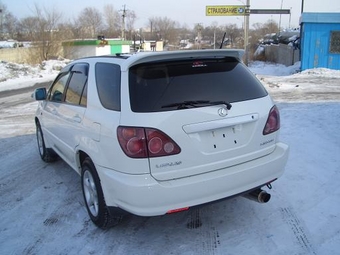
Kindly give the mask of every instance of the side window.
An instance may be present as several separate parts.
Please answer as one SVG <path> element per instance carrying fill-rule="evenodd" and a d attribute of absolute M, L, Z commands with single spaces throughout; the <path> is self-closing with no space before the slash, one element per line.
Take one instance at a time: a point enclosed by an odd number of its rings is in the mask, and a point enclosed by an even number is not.
<path fill-rule="evenodd" d="M 70 104 L 86 106 L 87 91 L 86 90 L 87 88 L 86 83 L 87 85 L 88 65 L 86 64 L 76 64 L 76 65 L 72 67 L 70 80 L 66 93 L 65 102 Z M 84 97 L 81 96 L 85 93 Z"/>
<path fill-rule="evenodd" d="M 70 73 L 63 73 L 65 74 L 60 74 L 56 81 L 54 83 L 49 94 L 49 100 L 56 102 L 62 102 L 63 100 L 64 91 L 69 77 L 70 75 Z"/>
<path fill-rule="evenodd" d="M 105 63 L 97 63 L 95 67 L 96 78 L 96 82 L 99 98 L 103 106 L 104 107 L 111 110 L 120 111 L 120 89 L 121 73 L 120 66 L 115 64 Z"/>
<path fill-rule="evenodd" d="M 86 82 L 84 87 L 80 103 L 81 106 L 85 106 L 86 108 L 87 102 L 87 86 L 88 88 L 87 82 Z"/>

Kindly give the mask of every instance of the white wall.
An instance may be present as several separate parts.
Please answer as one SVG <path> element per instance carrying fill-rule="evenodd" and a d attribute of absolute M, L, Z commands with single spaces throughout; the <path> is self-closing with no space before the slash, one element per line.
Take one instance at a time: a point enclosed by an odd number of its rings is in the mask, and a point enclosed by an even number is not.
<path fill-rule="evenodd" d="M 110 46 L 106 45 L 107 46 L 101 46 L 90 45 L 86 46 L 64 46 L 64 57 L 70 59 L 74 59 L 92 56 L 109 55 L 110 53 Z"/>
<path fill-rule="evenodd" d="M 96 48 L 96 56 L 107 55 L 109 55 L 111 53 L 110 46 L 108 45 L 104 45 L 106 46 L 96 46 L 98 47 L 92 46 L 90 47 L 94 47 Z"/>

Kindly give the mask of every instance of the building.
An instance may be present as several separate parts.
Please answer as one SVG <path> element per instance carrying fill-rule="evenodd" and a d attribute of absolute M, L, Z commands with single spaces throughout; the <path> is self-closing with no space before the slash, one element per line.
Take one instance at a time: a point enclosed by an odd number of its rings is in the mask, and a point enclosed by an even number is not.
<path fill-rule="evenodd" d="M 340 70 L 340 13 L 303 13 L 300 19 L 301 31 L 301 70 L 304 70 L 314 68 L 326 68 Z"/>
<path fill-rule="evenodd" d="M 91 56 L 109 55 L 113 54 L 122 53 L 130 53 L 131 41 L 113 40 L 101 38 L 98 38 L 98 40 L 79 40 L 67 41 L 62 43 L 64 53 L 64 57 L 70 59 L 74 59 Z"/>

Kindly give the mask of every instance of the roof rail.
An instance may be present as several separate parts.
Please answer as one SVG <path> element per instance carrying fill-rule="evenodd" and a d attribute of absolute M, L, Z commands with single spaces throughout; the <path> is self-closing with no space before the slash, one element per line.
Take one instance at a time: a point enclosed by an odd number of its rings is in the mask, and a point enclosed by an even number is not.
<path fill-rule="evenodd" d="M 116 52 L 115 57 L 120 58 L 126 59 L 130 57 L 131 55 L 132 54 L 124 53 L 117 53 Z"/>

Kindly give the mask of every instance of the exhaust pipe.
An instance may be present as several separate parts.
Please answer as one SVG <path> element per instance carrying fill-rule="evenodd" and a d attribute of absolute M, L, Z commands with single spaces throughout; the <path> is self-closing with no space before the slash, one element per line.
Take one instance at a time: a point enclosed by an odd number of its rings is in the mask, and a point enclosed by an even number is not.
<path fill-rule="evenodd" d="M 251 200 L 253 200 L 260 203 L 266 203 L 270 200 L 271 196 L 270 194 L 265 191 L 261 189 L 257 189 L 245 195 L 245 197 Z"/>

